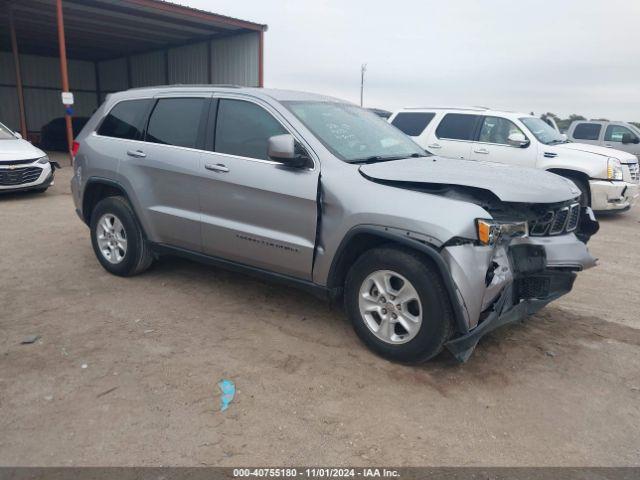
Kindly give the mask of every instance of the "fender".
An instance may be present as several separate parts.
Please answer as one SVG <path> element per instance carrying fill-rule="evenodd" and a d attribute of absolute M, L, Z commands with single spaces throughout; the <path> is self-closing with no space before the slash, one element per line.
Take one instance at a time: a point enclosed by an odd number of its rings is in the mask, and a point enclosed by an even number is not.
<path fill-rule="evenodd" d="M 328 278 L 328 287 L 335 287 L 338 282 L 339 268 L 342 255 L 352 239 L 358 234 L 368 234 L 390 242 L 397 243 L 422 253 L 431 259 L 439 272 L 449 296 L 457 329 L 460 333 L 465 334 L 469 331 L 461 303 L 457 292 L 457 288 L 446 263 L 440 254 L 439 249 L 424 239 L 422 235 L 390 227 L 384 227 L 372 225 L 360 225 L 349 230 L 341 242 L 332 261 Z"/>
<path fill-rule="evenodd" d="M 132 203 L 128 193 L 124 186 L 118 182 L 114 180 L 102 177 L 92 176 L 87 179 L 82 192 L 82 207 L 83 205 L 82 217 L 88 225 L 90 222 L 90 218 L 87 218 L 87 214 L 84 210 L 87 188 L 94 184 L 100 184 L 108 186 L 121 191 L 125 198 L 126 198 L 139 221 L 140 217 L 137 212 L 133 203 Z M 142 223 L 139 224 L 142 226 Z"/>

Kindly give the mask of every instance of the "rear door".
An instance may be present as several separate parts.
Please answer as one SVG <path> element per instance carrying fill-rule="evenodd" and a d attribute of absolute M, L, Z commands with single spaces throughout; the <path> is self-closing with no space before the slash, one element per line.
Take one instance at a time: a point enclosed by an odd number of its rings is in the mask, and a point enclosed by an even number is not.
<path fill-rule="evenodd" d="M 155 242 L 194 251 L 201 251 L 200 213 L 197 190 L 198 178 L 202 165 L 205 126 L 210 98 L 210 94 L 183 96 L 168 95 L 156 97 L 150 111 L 143 143 L 128 148 L 125 159 L 121 164 L 121 174 L 129 180 L 149 224 L 147 233 Z"/>
<path fill-rule="evenodd" d="M 483 116 L 481 122 L 480 129 L 477 136 L 477 140 L 473 145 L 471 151 L 471 158 L 474 160 L 483 160 L 526 167 L 535 167 L 537 155 L 537 141 L 527 136 L 515 123 L 508 119 L 502 117 L 492 116 Z M 515 146 L 510 144 L 508 138 L 512 133 L 519 133 L 529 140 L 529 144 L 525 147 Z"/>
<path fill-rule="evenodd" d="M 455 113 L 446 113 L 442 118 L 434 131 L 430 134 L 428 144 L 422 146 L 434 154 L 456 159 L 470 159 L 472 143 L 481 118 L 480 115 Z"/>
<path fill-rule="evenodd" d="M 202 214 L 202 244 L 206 254 L 303 279 L 311 279 L 311 275 L 317 223 L 317 202 L 320 163 L 315 159 L 313 168 L 291 168 L 270 160 L 267 155 L 268 137 L 291 132 L 303 146 L 303 140 L 293 132 L 284 119 L 273 107 L 260 101 L 246 97 L 221 96 L 214 100 L 215 105 L 210 115 L 211 150 L 204 155 L 203 175 L 198 188 Z"/>

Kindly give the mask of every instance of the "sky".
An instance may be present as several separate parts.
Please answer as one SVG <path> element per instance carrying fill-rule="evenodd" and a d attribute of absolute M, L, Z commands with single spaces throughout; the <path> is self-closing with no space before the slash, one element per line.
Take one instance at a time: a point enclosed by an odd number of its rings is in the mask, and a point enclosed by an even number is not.
<path fill-rule="evenodd" d="M 173 0 L 177 3 L 269 25 L 265 37 L 265 87 L 312 91 L 359 103 L 361 64 L 366 63 L 364 106 L 391 110 L 411 106 L 485 106 L 490 108 L 540 113 L 550 111 L 564 117 L 574 113 L 589 117 L 640 122 L 640 0 L 353 0 Z"/>

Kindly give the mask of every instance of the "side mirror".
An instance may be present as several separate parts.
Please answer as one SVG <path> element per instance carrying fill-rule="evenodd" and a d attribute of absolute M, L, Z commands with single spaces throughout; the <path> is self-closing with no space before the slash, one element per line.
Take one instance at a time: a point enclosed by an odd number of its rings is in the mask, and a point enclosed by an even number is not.
<path fill-rule="evenodd" d="M 268 139 L 268 150 L 267 155 L 272 160 L 294 168 L 299 168 L 306 167 L 309 163 L 309 159 L 307 155 L 301 151 L 302 149 L 296 145 L 296 142 L 293 136 L 289 134 L 274 135 Z"/>
<path fill-rule="evenodd" d="M 565 134 L 561 134 L 560 136 L 562 141 L 565 142 L 568 140 L 568 136 Z"/>
<path fill-rule="evenodd" d="M 512 146 L 518 148 L 524 148 L 528 146 L 530 142 L 523 133 L 519 132 L 512 132 L 508 137 L 508 143 Z"/>
<path fill-rule="evenodd" d="M 23 139 L 22 135 L 21 134 L 17 132 L 13 132 L 15 137 L 18 139 Z"/>

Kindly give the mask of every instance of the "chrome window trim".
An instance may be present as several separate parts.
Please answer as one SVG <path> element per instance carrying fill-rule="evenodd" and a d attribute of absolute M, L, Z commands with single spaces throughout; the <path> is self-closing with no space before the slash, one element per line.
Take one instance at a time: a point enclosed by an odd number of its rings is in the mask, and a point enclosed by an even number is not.
<path fill-rule="evenodd" d="M 135 144 L 150 145 L 169 148 L 184 150 L 192 152 L 201 153 L 211 153 L 206 150 L 190 147 L 185 147 L 181 146 L 158 143 L 153 142 L 149 142 L 141 140 L 125 139 L 117 137 L 112 137 L 100 135 L 96 132 L 92 132 L 92 136 L 108 140 L 129 142 Z"/>

